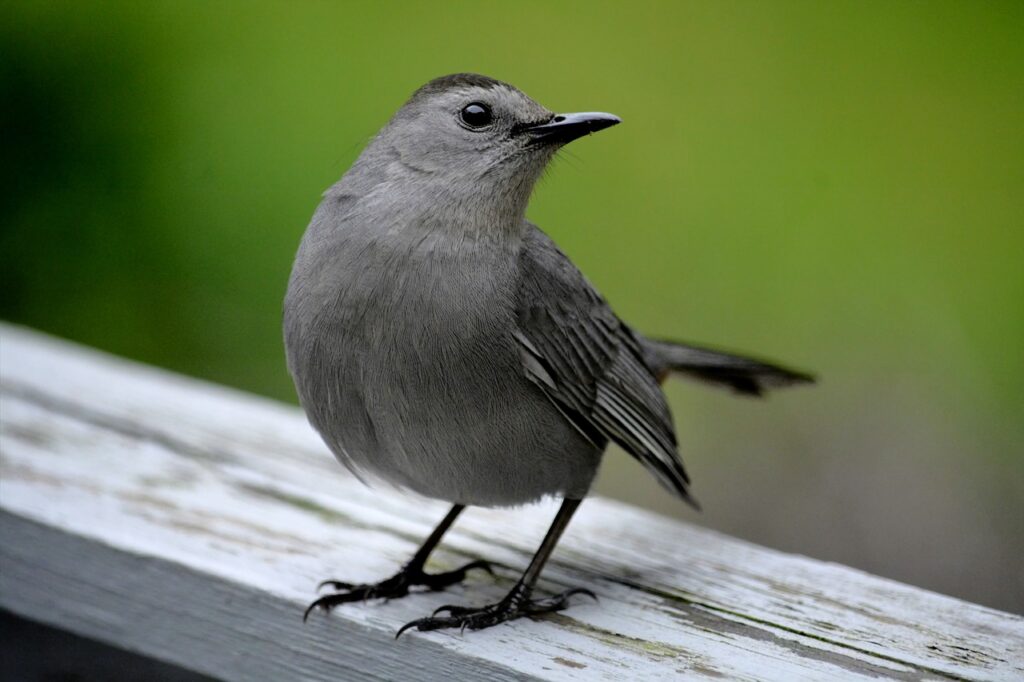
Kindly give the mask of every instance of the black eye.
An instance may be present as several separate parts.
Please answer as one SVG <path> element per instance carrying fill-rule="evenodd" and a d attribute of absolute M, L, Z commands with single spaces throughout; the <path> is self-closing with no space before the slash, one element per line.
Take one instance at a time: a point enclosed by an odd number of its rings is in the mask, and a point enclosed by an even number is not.
<path fill-rule="evenodd" d="M 460 115 L 461 120 L 468 126 L 474 128 L 481 128 L 487 126 L 492 122 L 493 118 L 490 107 L 482 103 L 476 102 L 468 105 L 461 110 Z"/>

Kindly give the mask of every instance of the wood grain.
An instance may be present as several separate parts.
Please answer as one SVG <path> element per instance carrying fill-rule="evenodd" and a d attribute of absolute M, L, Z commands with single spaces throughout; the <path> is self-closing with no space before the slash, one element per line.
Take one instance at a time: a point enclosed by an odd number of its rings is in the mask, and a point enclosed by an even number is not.
<path fill-rule="evenodd" d="M 302 624 L 301 613 L 323 577 L 372 582 L 394 573 L 447 508 L 382 487 L 369 488 L 344 472 L 293 407 L 125 361 L 13 326 L 0 326 L 0 606 L 21 615 L 222 679 L 455 679 L 662 680 L 667 677 L 761 680 L 895 679 L 1024 680 L 1024 619 L 835 565 L 777 552 L 608 500 L 586 500 L 541 579 L 542 590 L 584 586 L 600 595 L 597 605 L 583 598 L 565 613 L 476 632 L 410 633 L 394 641 L 396 627 L 445 603 L 483 604 L 501 597 L 529 560 L 555 511 L 554 503 L 504 510 L 471 509 L 461 517 L 430 564 L 440 570 L 480 556 L 496 562 L 498 579 L 479 574 L 445 593 L 418 594 L 398 601 L 346 606 Z"/>

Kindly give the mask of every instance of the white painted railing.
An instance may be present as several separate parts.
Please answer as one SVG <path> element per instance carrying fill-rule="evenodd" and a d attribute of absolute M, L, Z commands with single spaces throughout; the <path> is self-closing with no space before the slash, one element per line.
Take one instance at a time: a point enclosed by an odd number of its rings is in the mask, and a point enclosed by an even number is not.
<path fill-rule="evenodd" d="M 564 613 L 475 632 L 408 633 L 395 642 L 395 629 L 445 603 L 486 603 L 500 598 L 525 566 L 554 514 L 553 504 L 513 510 L 468 510 L 449 533 L 430 565 L 440 570 L 480 556 L 496 563 L 498 578 L 477 572 L 462 586 L 385 603 L 350 605 L 301 621 L 318 581 L 328 576 L 371 582 L 392 574 L 445 513 L 446 506 L 363 486 L 335 464 L 298 409 L 118 359 L 27 330 L 3 325 L 0 329 L 0 454 L 0 609 L 225 680 L 482 679 L 664 680 L 675 677 L 784 680 L 891 679 L 1024 680 L 1024 619 L 831 564 L 773 551 L 602 498 L 585 501 L 554 555 L 539 586 L 552 591 L 582 585 L 600 595 L 599 604 L 582 598 Z"/>

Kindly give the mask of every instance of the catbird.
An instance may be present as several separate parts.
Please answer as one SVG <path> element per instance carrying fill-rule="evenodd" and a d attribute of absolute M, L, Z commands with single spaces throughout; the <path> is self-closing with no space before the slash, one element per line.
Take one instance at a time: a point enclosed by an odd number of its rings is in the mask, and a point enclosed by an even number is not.
<path fill-rule="evenodd" d="M 581 587 L 540 599 L 532 594 L 541 570 L 591 484 L 607 445 L 612 441 L 638 460 L 670 492 L 694 505 L 660 382 L 671 372 L 756 396 L 766 389 L 812 381 L 809 375 L 757 360 L 690 345 L 646 338 L 626 325 L 554 242 L 524 217 L 532 189 L 554 155 L 565 143 L 621 122 L 608 113 L 554 114 L 509 84 L 476 74 L 456 74 L 433 80 L 417 90 L 367 146 L 342 179 L 326 191 L 298 248 L 284 304 L 284 334 L 288 367 L 307 417 L 339 460 L 351 470 L 454 505 L 409 562 L 395 576 L 373 585 L 328 580 L 321 584 L 334 590 L 311 603 L 305 614 L 347 602 L 405 596 L 413 586 L 437 591 L 461 581 L 472 568 L 491 570 L 487 561 L 475 561 L 449 573 L 425 573 L 425 560 L 465 506 L 514 506 L 552 495 L 564 499 L 552 525 L 522 577 L 500 602 L 478 608 L 446 606 L 399 629 L 482 628 L 520 617 L 564 609 L 573 594 L 593 594 Z"/>

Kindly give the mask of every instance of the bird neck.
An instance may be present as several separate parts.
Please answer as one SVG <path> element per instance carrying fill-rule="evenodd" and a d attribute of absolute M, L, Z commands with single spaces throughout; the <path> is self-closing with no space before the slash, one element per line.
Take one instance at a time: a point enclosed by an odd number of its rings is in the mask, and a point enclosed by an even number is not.
<path fill-rule="evenodd" d="M 422 182 L 413 191 L 420 197 L 416 205 L 421 217 L 432 223 L 449 225 L 453 230 L 483 234 L 497 232 L 505 234 L 520 230 L 524 222 L 525 214 L 532 187 L 524 187 L 506 183 L 482 182 L 475 179 L 467 179 Z"/>
<path fill-rule="evenodd" d="M 348 195 L 356 198 L 356 214 L 371 218 L 375 224 L 415 230 L 417 226 L 433 231 L 454 233 L 461 242 L 468 238 L 499 240 L 521 238 L 525 231 L 525 212 L 539 171 L 508 165 L 462 169 L 455 173 L 439 160 L 428 157 L 410 158 L 378 138 L 363 153 L 342 179 L 324 195 Z"/>

